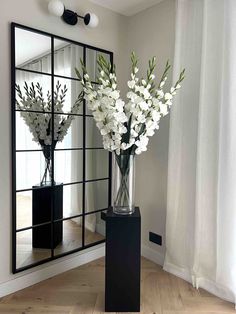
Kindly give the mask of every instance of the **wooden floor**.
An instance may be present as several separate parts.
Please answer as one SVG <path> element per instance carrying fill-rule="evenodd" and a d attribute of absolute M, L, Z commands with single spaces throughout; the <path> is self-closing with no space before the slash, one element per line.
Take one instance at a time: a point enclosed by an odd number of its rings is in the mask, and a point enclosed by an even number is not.
<path fill-rule="evenodd" d="M 28 288 L 8 296 L 0 299 L 0 313 L 25 313 L 52 313 L 57 314 L 96 313 L 104 313 L 104 258 L 69 271 Z M 213 296 L 202 289 L 196 290 L 188 283 L 162 270 L 161 267 L 145 259 L 142 259 L 142 277 L 141 306 L 141 313 L 152 314 L 194 314 L 235 313 L 234 306 L 230 303 Z"/>
<path fill-rule="evenodd" d="M 41 260 L 51 257 L 51 249 L 32 248 L 32 229 L 26 231 L 18 233 L 17 236 L 17 242 L 16 251 L 17 263 L 16 262 L 17 268 L 29 265 Z M 82 245 L 82 227 L 75 222 L 71 220 L 66 220 L 63 224 L 63 239 L 61 243 L 54 249 L 54 255 L 56 256 L 60 254 L 68 252 L 74 249 L 79 249 Z M 85 228 L 85 245 L 100 241 L 104 239 L 105 237 L 97 232 L 93 232 Z"/>

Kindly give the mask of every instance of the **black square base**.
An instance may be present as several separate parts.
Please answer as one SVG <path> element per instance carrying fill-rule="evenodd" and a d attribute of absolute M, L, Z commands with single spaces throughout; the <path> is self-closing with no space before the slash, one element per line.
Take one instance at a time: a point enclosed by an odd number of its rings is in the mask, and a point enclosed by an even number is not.
<path fill-rule="evenodd" d="M 141 218 L 139 208 L 136 206 L 134 214 L 125 216 L 114 214 L 110 207 L 106 215 L 106 260 L 105 283 L 105 312 L 140 312 L 140 273 L 141 251 Z"/>
<path fill-rule="evenodd" d="M 32 221 L 33 225 L 45 223 L 50 223 L 39 227 L 33 228 L 32 233 L 32 240 L 34 248 L 43 248 L 50 249 L 51 247 L 52 232 L 51 223 L 51 214 L 52 198 L 54 195 L 54 207 L 53 218 L 54 220 L 63 218 L 63 184 L 57 184 L 53 186 L 33 186 L 33 193 L 32 216 Z M 58 244 L 62 242 L 63 232 L 63 222 L 62 221 L 54 223 L 53 228 L 53 248 L 55 248 Z"/>

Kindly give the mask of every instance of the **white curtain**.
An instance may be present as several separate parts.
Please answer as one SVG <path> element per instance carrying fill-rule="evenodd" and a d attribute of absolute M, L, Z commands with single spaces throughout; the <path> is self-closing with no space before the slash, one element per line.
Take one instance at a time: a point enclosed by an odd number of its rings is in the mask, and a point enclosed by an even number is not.
<path fill-rule="evenodd" d="M 172 109 L 170 128 L 167 213 L 166 236 L 166 253 L 164 269 L 191 282 L 197 287 L 201 287 L 219 296 L 235 303 L 236 287 L 236 139 L 236 35 L 236 0 L 177 0 L 175 57 L 174 64 L 174 80 L 182 67 L 186 67 L 186 79 Z"/>

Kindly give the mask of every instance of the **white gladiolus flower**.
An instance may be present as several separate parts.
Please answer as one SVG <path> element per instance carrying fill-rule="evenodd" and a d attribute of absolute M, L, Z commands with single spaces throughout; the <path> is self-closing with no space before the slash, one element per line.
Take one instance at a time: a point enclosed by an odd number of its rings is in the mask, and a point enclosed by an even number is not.
<path fill-rule="evenodd" d="M 94 112 L 93 115 L 96 121 L 100 122 L 104 120 L 104 113 L 100 111 L 96 111 L 98 112 Z"/>
<path fill-rule="evenodd" d="M 141 81 L 144 86 L 148 85 L 147 84 L 145 80 L 144 79 Z"/>
<path fill-rule="evenodd" d="M 127 150 L 129 154 L 139 154 L 147 150 L 149 138 L 154 135 L 155 131 L 159 129 L 159 122 L 162 117 L 168 114 L 168 110 L 172 103 L 173 96 L 175 95 L 176 91 L 180 86 L 179 84 L 183 79 L 184 70 L 181 74 L 179 79 L 175 85 L 171 88 L 169 92 L 164 92 L 163 88 L 167 79 L 166 75 L 170 66 L 168 61 L 160 83 L 157 89 L 155 89 L 154 79 L 155 57 L 149 61 L 149 67 L 147 77 L 141 80 L 135 75 L 138 71 L 136 55 L 132 55 L 132 69 L 131 78 L 127 83 L 129 90 L 126 96 L 128 100 L 126 103 L 120 98 L 120 92 L 117 88 L 117 80 L 116 75 L 113 69 L 105 59 L 101 57 L 98 62 L 101 69 L 99 80 L 99 84 L 96 88 L 92 85 L 88 74 L 85 73 L 82 83 L 88 108 L 92 111 L 93 116 L 97 126 L 103 138 L 103 144 L 104 148 L 110 151 L 114 151 L 118 155 Z"/>
<path fill-rule="evenodd" d="M 168 106 L 166 104 L 160 103 L 159 105 L 160 109 L 160 113 L 164 116 L 168 114 Z"/>
<path fill-rule="evenodd" d="M 161 88 L 165 85 L 165 81 L 162 81 L 160 84 L 160 88 Z"/>
<path fill-rule="evenodd" d="M 116 100 L 116 101 L 115 105 L 118 111 L 121 112 L 122 112 L 125 104 L 124 101 L 123 101 L 120 99 Z"/>
<path fill-rule="evenodd" d="M 144 101 L 140 102 L 142 103 L 139 103 L 140 108 L 143 110 L 147 110 L 149 107 L 148 103 Z"/>
<path fill-rule="evenodd" d="M 109 96 L 115 99 L 116 101 L 119 97 L 120 96 L 118 91 L 114 90 L 115 91 L 110 92 Z"/>
<path fill-rule="evenodd" d="M 157 93 L 158 99 L 160 99 L 164 97 L 164 93 L 163 90 L 159 89 L 155 92 Z"/>
<path fill-rule="evenodd" d="M 128 80 L 127 84 L 130 89 L 133 89 L 135 85 L 135 81 L 133 80 L 129 81 Z"/>
<path fill-rule="evenodd" d="M 171 93 L 166 93 L 164 97 L 166 101 L 167 100 L 171 100 L 173 97 Z"/>
<path fill-rule="evenodd" d="M 153 110 L 152 109 L 151 114 L 153 121 L 158 122 L 159 122 L 159 121 L 161 117 L 161 116 L 160 112 L 156 111 L 157 110 Z"/>
<path fill-rule="evenodd" d="M 136 154 L 140 154 L 142 151 L 146 151 L 147 149 L 147 147 L 149 140 L 147 136 L 141 135 L 139 139 L 139 140 L 136 141 L 135 144 L 137 147 L 136 151 L 135 152 Z"/>
<path fill-rule="evenodd" d="M 167 100 L 165 103 L 166 105 L 170 107 L 172 104 L 172 100 Z"/>

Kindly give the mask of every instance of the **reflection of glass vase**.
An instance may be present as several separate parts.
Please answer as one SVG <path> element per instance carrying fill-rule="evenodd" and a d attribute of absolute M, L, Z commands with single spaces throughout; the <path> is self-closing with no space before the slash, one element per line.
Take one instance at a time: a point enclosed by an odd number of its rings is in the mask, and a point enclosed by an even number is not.
<path fill-rule="evenodd" d="M 43 145 L 43 152 L 45 159 L 45 169 L 40 185 L 42 186 L 47 185 L 51 185 L 52 181 L 52 170 L 51 153 L 51 146 L 49 145 Z"/>
<path fill-rule="evenodd" d="M 119 155 L 115 155 L 115 161 L 113 177 L 113 212 L 117 214 L 128 215 L 133 213 L 135 208 L 134 205 L 134 183 L 135 185 L 134 178 L 134 154 L 121 154 Z"/>

